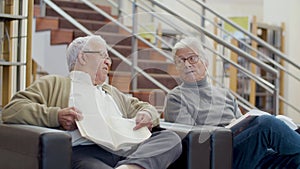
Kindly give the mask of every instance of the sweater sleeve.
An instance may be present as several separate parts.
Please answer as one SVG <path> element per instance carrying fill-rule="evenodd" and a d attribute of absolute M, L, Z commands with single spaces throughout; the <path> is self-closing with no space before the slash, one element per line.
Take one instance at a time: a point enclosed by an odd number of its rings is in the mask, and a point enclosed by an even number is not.
<path fill-rule="evenodd" d="M 174 122 L 184 124 L 195 125 L 195 119 L 197 117 L 193 117 L 188 109 L 188 107 L 184 101 L 182 100 L 181 96 L 177 95 L 176 94 L 171 92 L 170 94 L 169 92 L 166 98 L 166 102 L 164 112 L 164 117 L 165 121 L 170 122 Z"/>
<path fill-rule="evenodd" d="M 2 112 L 2 118 L 4 123 L 8 123 L 27 124 L 40 126 L 47 127 L 59 127 L 58 118 L 58 110 L 60 110 L 61 104 L 57 104 L 60 100 L 56 90 L 57 87 L 54 86 L 55 82 L 53 78 L 41 78 L 36 81 L 30 86 L 23 91 L 17 92 L 12 98 L 9 104 L 5 106 Z"/>
<path fill-rule="evenodd" d="M 231 94 L 229 90 L 227 90 L 227 96 L 228 100 L 227 105 L 231 107 L 234 118 L 236 118 L 236 119 L 242 116 L 242 114 L 237 102 L 237 99 Z"/>

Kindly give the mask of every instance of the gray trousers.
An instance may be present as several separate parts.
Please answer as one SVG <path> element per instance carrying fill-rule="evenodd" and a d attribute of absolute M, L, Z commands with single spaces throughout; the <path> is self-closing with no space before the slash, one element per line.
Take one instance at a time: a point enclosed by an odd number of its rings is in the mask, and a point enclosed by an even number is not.
<path fill-rule="evenodd" d="M 171 131 L 164 130 L 160 131 L 153 132 L 151 137 L 141 144 L 133 151 L 132 151 L 125 156 L 119 154 L 115 154 L 104 149 L 97 145 L 77 146 L 73 147 L 72 158 L 72 169 L 110 169 L 115 168 L 123 164 L 132 164 L 137 165 L 146 169 L 165 169 L 179 157 L 182 151 L 181 139 L 177 134 Z"/>

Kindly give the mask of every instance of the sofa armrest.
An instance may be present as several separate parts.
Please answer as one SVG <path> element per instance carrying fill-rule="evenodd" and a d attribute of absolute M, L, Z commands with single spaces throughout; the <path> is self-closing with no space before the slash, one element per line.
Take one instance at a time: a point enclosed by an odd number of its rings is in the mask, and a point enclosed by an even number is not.
<path fill-rule="evenodd" d="M 19 169 L 53 169 L 57 168 L 62 169 L 71 169 L 71 156 L 72 150 L 71 137 L 66 133 L 62 131 L 58 130 L 41 127 L 27 125 L 7 124 L 0 124 L 0 168 Z"/>
<path fill-rule="evenodd" d="M 228 129 L 222 127 L 206 126 L 192 126 L 166 122 L 160 122 L 160 127 L 174 131 L 182 138 L 183 151 L 181 155 L 169 168 L 170 169 L 184 168 L 191 169 L 198 169 L 201 165 L 201 168 L 206 169 L 232 169 L 232 132 Z"/>

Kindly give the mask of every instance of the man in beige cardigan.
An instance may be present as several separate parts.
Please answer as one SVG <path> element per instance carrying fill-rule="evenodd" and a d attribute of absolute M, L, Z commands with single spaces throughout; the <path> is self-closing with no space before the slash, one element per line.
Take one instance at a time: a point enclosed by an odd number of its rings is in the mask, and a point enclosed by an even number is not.
<path fill-rule="evenodd" d="M 150 138 L 143 142 L 126 150 L 115 151 L 96 144 L 89 140 L 81 137 L 76 125 L 76 120 L 84 119 L 84 110 L 80 110 L 74 106 L 69 106 L 70 96 L 72 93 L 72 87 L 74 83 L 81 83 L 99 89 L 95 92 L 95 96 L 91 96 L 91 99 L 101 100 L 104 97 L 109 104 L 104 107 L 99 107 L 108 115 L 119 116 L 125 118 L 134 118 L 136 122 L 135 130 L 145 126 L 150 130 L 159 124 L 159 115 L 155 108 L 148 103 L 140 101 L 136 98 L 124 94 L 114 87 L 105 83 L 112 61 L 108 54 L 105 41 L 99 36 L 94 35 L 92 36 L 80 37 L 76 39 L 68 46 L 67 53 L 67 59 L 70 72 L 70 76 L 66 77 L 53 75 L 45 76 L 37 80 L 30 86 L 23 91 L 19 91 L 14 95 L 9 104 L 5 106 L 2 112 L 2 119 L 4 123 L 27 124 L 64 130 L 70 134 L 72 138 L 73 151 L 72 156 L 72 169 L 98 169 L 108 168 L 127 169 L 125 168 L 165 169 L 181 155 L 181 140 L 175 133 L 166 130 L 153 132 Z M 112 110 L 114 111 L 108 112 L 104 110 Z"/>

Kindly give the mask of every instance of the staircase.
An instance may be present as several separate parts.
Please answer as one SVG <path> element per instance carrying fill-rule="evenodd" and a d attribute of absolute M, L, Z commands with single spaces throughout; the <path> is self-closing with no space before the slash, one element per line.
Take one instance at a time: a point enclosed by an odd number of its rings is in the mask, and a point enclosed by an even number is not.
<path fill-rule="evenodd" d="M 108 45 L 129 59 L 131 58 L 132 53 L 131 38 L 130 34 L 121 29 L 120 27 L 115 24 L 109 22 L 107 19 L 84 4 L 80 2 L 57 0 L 52 1 L 89 30 L 94 33 L 102 36 L 107 41 Z M 131 67 L 124 63 L 120 58 L 116 57 L 113 53 L 109 53 L 109 54 L 113 61 L 108 80 L 110 84 L 116 87 L 123 92 L 134 96 L 155 106 L 161 112 L 164 102 L 164 97 L 166 93 L 160 89 L 153 83 L 142 75 L 138 74 L 136 75 L 137 81 L 137 90 L 131 90 L 131 83 L 132 79 L 131 74 Z M 78 29 L 57 13 L 52 9 L 48 7 L 46 9 L 46 16 L 42 17 L 40 15 L 39 1 L 35 0 L 35 15 L 36 21 L 35 28 L 36 32 L 50 31 L 49 43 L 53 46 L 67 45 L 74 39 L 81 36 L 85 36 L 86 34 Z M 167 59 L 141 41 L 138 41 L 138 66 L 158 81 L 169 89 L 171 89 L 178 85 L 179 81 L 178 75 L 173 64 L 166 61 Z M 101 9 L 111 14 L 111 7 L 106 6 L 96 5 Z M 51 70 L 44 70 L 47 72 L 51 72 Z M 65 60 L 65 57 L 60 58 Z"/>

